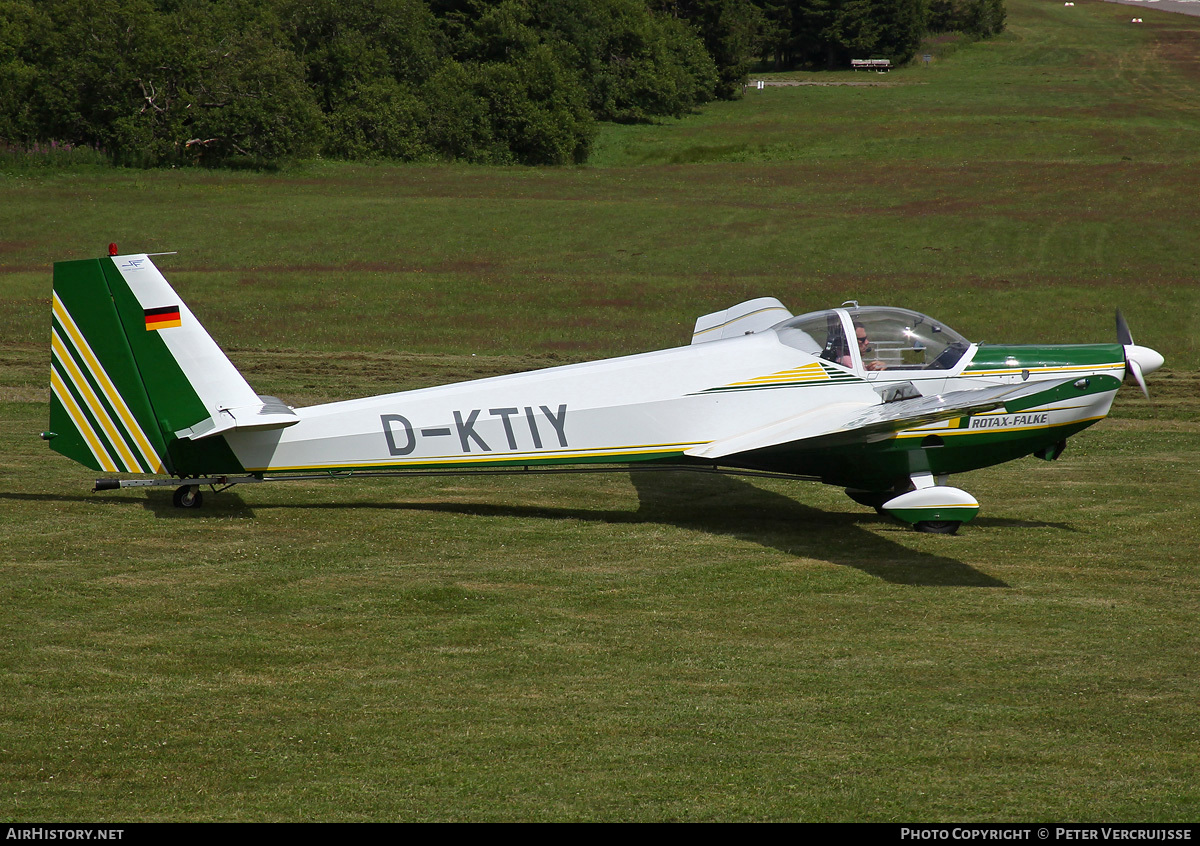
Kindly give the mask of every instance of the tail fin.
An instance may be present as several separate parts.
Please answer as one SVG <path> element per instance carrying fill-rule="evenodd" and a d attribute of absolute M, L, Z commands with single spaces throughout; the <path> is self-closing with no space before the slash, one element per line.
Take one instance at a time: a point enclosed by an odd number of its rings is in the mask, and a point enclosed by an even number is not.
<path fill-rule="evenodd" d="M 53 298 L 50 439 L 51 449 L 100 471 L 190 475 L 244 472 L 220 433 L 236 428 L 275 428 L 297 422 L 295 415 L 281 403 L 257 396 L 146 255 L 130 255 L 55 263 Z"/>

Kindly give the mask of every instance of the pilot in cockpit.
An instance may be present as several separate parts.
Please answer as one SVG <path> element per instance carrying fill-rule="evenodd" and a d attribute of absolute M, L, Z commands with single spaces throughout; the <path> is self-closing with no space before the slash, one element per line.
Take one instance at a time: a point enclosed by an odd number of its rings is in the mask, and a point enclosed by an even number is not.
<path fill-rule="evenodd" d="M 873 350 L 865 327 L 855 321 L 854 325 L 860 356 L 866 369 L 872 371 L 878 371 L 887 369 L 887 365 L 877 358 L 867 361 L 867 354 Z M 842 363 L 846 366 L 852 366 L 852 358 L 847 354 Z"/>

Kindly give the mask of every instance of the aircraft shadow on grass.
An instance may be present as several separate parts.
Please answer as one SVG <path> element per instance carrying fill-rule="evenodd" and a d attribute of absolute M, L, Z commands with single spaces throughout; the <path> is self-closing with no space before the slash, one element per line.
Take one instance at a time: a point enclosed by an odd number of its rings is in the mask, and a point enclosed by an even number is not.
<path fill-rule="evenodd" d="M 871 576 L 896 584 L 992 587 L 1009 587 L 1006 583 L 952 558 L 911 549 L 869 530 L 866 526 L 893 523 L 887 518 L 871 513 L 828 513 L 730 476 L 684 472 L 633 472 L 629 474 L 639 498 L 638 510 L 533 506 L 479 502 L 424 502 L 287 504 L 268 507 L 307 508 L 371 508 L 492 517 L 538 518 L 552 520 L 576 520 L 616 524 L 658 524 L 735 538 L 782 551 L 787 554 L 852 567 Z M 173 517 L 175 511 L 165 499 L 152 508 L 163 517 Z M 898 533 L 908 531 L 895 524 Z"/>
<path fill-rule="evenodd" d="M 359 509 L 404 510 L 479 516 L 576 520 L 613 524 L 661 524 L 751 542 L 792 555 L 852 567 L 866 574 L 895 584 L 1000 587 L 1008 584 L 951 557 L 911 549 L 868 528 L 894 525 L 898 535 L 912 535 L 887 517 L 868 512 L 827 512 L 737 478 L 709 473 L 632 471 L 629 475 L 639 498 L 638 510 L 556 507 L 475 502 L 427 502 L 261 503 L 260 508 Z M 256 511 L 237 493 L 229 490 L 208 498 L 203 513 L 175 509 L 168 491 L 154 491 L 106 497 L 0 492 L 0 499 L 92 503 L 123 509 L 136 502 L 160 519 L 256 519 Z M 973 524 L 979 527 L 1016 528 L 1043 527 L 1072 532 L 1080 531 L 1069 524 L 980 517 Z M 947 537 L 943 540 L 952 546 L 956 540 Z"/>
<path fill-rule="evenodd" d="M 682 473 L 630 473 L 640 499 L 637 521 L 667 524 L 691 530 L 727 535 L 773 548 L 790 555 L 826 561 L 841 566 L 849 566 L 871 576 L 896 584 L 1007 587 L 1006 583 L 950 557 L 913 550 L 866 528 L 871 525 L 893 525 L 906 535 L 910 532 L 887 517 L 872 513 L 825 512 L 786 496 L 729 476 Z"/>

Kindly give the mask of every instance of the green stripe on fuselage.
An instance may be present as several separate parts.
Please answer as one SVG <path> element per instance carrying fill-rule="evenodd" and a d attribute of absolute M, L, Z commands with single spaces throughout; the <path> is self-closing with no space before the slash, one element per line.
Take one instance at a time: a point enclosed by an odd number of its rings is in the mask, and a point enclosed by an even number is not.
<path fill-rule="evenodd" d="M 955 434 L 932 432 L 923 437 L 897 437 L 878 442 L 801 448 L 796 445 L 782 445 L 751 452 L 720 463 L 743 468 L 817 477 L 827 483 L 870 490 L 886 489 L 914 473 L 955 474 L 990 466 L 1023 457 L 1058 443 L 1097 422 L 1098 418 L 1049 426 L 1016 430 L 986 430 L 966 432 L 960 429 L 951 430 Z"/>
<path fill-rule="evenodd" d="M 1031 370 L 1063 368 L 1102 368 L 1108 366 L 1124 366 L 1124 350 L 1120 344 L 1103 344 L 1043 345 L 1000 345 L 980 344 L 972 360 L 963 372 L 964 376 L 976 375 L 983 371 L 1005 371 L 1027 369 Z"/>
<path fill-rule="evenodd" d="M 965 429 L 962 424 L 943 429 L 910 430 L 876 442 L 859 442 L 851 431 L 755 450 L 733 457 L 729 464 L 746 468 L 816 476 L 829 483 L 880 491 L 916 473 L 951 474 L 977 469 L 1019 458 L 1052 446 L 1103 418 L 1107 408 L 1102 396 L 1116 391 L 1121 383 L 1114 376 L 1092 373 L 1064 383 L 1049 382 L 1046 390 L 1026 399 L 1005 404 L 1005 412 L 1022 418 L 1037 416 L 1020 414 L 1032 407 L 1057 406 L 1066 401 L 1096 398 L 1076 407 L 1080 412 L 1096 403 L 1090 417 L 1057 423 L 1031 424 L 1017 420 L 998 428 Z"/>

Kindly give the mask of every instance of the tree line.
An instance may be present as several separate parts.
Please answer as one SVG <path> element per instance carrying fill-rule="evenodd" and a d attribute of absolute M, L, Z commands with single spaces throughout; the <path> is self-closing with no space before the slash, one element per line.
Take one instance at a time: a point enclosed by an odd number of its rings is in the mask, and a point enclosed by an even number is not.
<path fill-rule="evenodd" d="M 707 100 L 739 97 L 748 69 L 760 59 L 777 68 L 846 66 L 851 56 L 909 61 L 930 28 L 987 36 L 1003 29 L 1003 0 L 0 0 L 0 142 L 15 149 L 46 142 L 93 147 L 117 164 L 143 166 L 196 164 L 260 166 L 318 155 L 340 159 L 457 160 L 501 164 L 561 164 L 585 161 L 599 121 L 638 122 L 685 114 Z"/>

